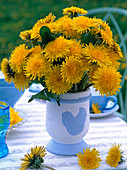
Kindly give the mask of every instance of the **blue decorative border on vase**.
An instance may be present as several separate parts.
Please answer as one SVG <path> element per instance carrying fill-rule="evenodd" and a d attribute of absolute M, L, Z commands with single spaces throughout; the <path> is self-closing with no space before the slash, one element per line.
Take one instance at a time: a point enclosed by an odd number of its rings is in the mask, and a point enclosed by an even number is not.
<path fill-rule="evenodd" d="M 80 152 L 83 153 L 83 149 L 89 148 L 88 147 L 87 143 L 83 140 L 81 142 L 74 144 L 65 144 L 59 143 L 55 141 L 52 139 L 48 142 L 48 143 L 46 147 L 48 151 L 54 154 L 68 156 L 73 156 Z"/>

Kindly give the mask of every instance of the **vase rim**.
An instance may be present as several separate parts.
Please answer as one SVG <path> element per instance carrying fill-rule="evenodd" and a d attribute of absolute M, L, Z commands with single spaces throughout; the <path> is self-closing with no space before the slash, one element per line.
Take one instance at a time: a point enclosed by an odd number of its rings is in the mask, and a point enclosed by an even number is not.
<path fill-rule="evenodd" d="M 82 91 L 78 92 L 70 93 L 61 94 L 59 97 L 59 99 L 78 99 L 84 97 L 86 97 L 90 95 L 90 89 L 89 87 L 86 91 Z"/>

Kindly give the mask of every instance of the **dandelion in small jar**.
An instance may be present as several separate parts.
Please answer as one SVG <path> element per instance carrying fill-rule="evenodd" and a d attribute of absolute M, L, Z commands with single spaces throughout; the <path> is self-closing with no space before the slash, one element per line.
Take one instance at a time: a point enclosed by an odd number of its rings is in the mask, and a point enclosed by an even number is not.
<path fill-rule="evenodd" d="M 21 163 L 20 169 L 19 167 L 20 170 L 24 170 L 28 168 L 33 169 L 42 169 L 40 168 L 44 167 L 48 169 L 55 170 L 54 168 L 48 166 L 43 164 L 44 162 L 44 158 L 46 154 L 46 148 L 43 146 L 35 146 L 37 147 L 31 148 L 31 153 L 29 154 L 28 152 L 25 156 L 24 154 L 25 158 L 20 160 L 24 162 Z"/>
<path fill-rule="evenodd" d="M 97 151 L 94 147 L 93 149 L 89 148 L 87 148 L 85 149 L 87 150 L 83 149 L 83 153 L 79 152 L 77 155 L 78 159 L 77 158 L 78 162 L 78 163 L 81 168 L 81 169 L 86 170 L 91 169 L 95 169 L 99 167 L 100 166 L 100 162 L 102 161 L 100 157 L 99 151 Z"/>
<path fill-rule="evenodd" d="M 110 148 L 107 156 L 106 157 L 106 163 L 112 167 L 116 168 L 118 165 L 119 164 L 123 162 L 125 162 L 124 159 L 123 154 L 122 156 L 123 152 L 120 148 L 122 146 L 118 144 L 117 146 L 117 144 L 113 144 L 111 148 Z"/>

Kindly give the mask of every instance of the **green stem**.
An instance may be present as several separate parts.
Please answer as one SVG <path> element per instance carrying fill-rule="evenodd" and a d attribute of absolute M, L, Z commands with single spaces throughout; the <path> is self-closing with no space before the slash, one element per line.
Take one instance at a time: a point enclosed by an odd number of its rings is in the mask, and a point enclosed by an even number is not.
<path fill-rule="evenodd" d="M 55 169 L 46 165 L 42 164 L 41 165 L 41 166 L 52 170 L 56 170 Z"/>

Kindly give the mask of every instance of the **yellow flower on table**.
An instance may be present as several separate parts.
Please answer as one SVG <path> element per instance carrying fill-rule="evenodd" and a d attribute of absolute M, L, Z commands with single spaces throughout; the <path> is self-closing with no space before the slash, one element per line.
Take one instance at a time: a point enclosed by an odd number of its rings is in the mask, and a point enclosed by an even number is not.
<path fill-rule="evenodd" d="M 23 156 L 25 156 L 24 159 L 20 159 L 24 162 L 21 163 L 20 169 L 19 167 L 20 170 L 24 170 L 28 168 L 33 169 L 41 169 L 41 167 L 44 167 L 52 170 L 56 170 L 53 168 L 43 164 L 44 162 L 44 158 L 47 153 L 46 152 L 46 148 L 43 146 L 37 146 L 32 148 L 31 147 L 31 151 L 30 155 L 28 152 L 26 155 Z"/>
<path fill-rule="evenodd" d="M 16 112 L 15 109 L 14 110 L 11 106 L 10 108 L 10 126 L 12 126 L 20 122 L 22 122 L 20 121 L 24 118 L 21 118 L 17 110 Z"/>
<path fill-rule="evenodd" d="M 100 162 L 102 161 L 100 157 L 99 151 L 97 151 L 94 147 L 91 151 L 91 148 L 87 148 L 85 149 L 87 150 L 83 149 L 83 153 L 79 152 L 77 155 L 78 157 L 77 161 L 78 159 L 78 163 L 81 168 L 82 169 L 86 170 L 87 169 L 95 169 L 99 167 L 100 166 Z"/>
<path fill-rule="evenodd" d="M 121 163 L 124 162 L 122 154 L 123 153 L 120 148 L 122 146 L 118 144 L 118 145 L 115 144 L 113 145 L 112 146 L 109 150 L 108 155 L 106 157 L 106 163 L 110 165 L 111 166 L 116 168 L 120 162 Z"/>

